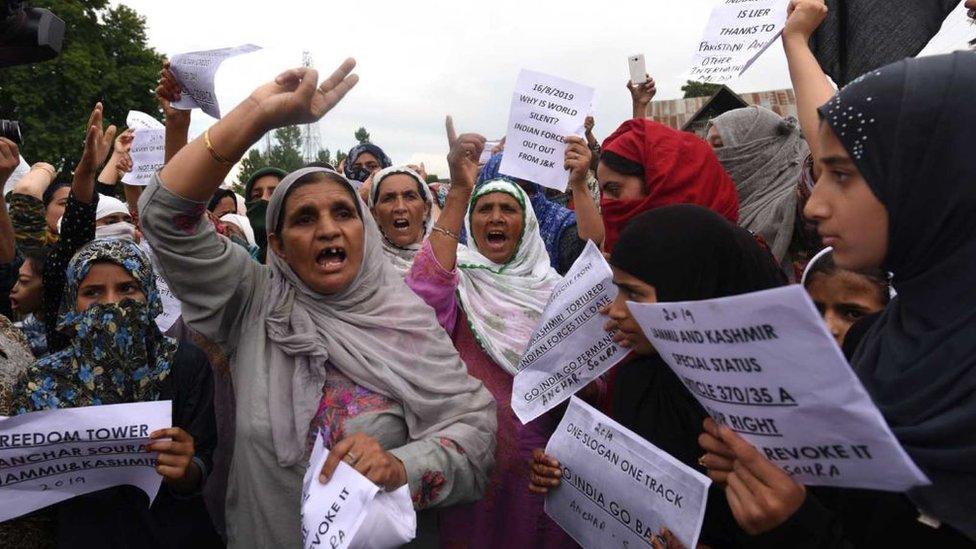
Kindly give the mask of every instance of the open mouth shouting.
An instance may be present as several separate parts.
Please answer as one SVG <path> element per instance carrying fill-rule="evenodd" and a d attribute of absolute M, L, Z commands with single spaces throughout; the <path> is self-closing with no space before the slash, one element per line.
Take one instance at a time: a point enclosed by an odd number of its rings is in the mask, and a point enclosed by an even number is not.
<path fill-rule="evenodd" d="M 334 246 L 322 249 L 316 256 L 316 264 L 320 267 L 327 273 L 333 273 L 341 271 L 346 263 L 347 255 L 345 248 Z"/>
<path fill-rule="evenodd" d="M 392 224 L 394 231 L 401 233 L 405 233 L 409 231 L 410 227 L 410 221 L 406 218 L 395 218 Z"/>
<path fill-rule="evenodd" d="M 493 251 L 502 251 L 509 239 L 507 235 L 501 230 L 494 229 L 487 232 L 486 239 L 488 248 Z"/>

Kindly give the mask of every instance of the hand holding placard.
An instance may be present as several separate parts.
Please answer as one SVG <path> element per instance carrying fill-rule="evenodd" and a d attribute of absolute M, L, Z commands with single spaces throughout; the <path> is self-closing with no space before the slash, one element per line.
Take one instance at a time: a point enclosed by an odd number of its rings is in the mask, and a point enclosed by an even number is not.
<path fill-rule="evenodd" d="M 786 20 L 787 0 L 723 0 L 714 9 L 694 55 L 688 78 L 695 81 L 717 83 L 727 83 L 741 75 L 768 47 L 782 31 Z"/>

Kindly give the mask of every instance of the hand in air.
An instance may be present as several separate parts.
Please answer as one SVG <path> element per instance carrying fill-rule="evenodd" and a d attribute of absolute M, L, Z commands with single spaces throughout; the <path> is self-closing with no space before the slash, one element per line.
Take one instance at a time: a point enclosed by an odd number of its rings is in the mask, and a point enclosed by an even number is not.
<path fill-rule="evenodd" d="M 473 189 L 479 172 L 478 160 L 485 146 L 486 140 L 483 136 L 472 133 L 467 133 L 457 136 L 452 117 L 448 116 L 446 120 L 446 130 L 450 149 L 447 157 L 450 173 L 452 186 L 456 185 L 462 188 Z"/>
<path fill-rule="evenodd" d="M 310 123 L 317 121 L 338 104 L 342 99 L 358 82 L 358 75 L 351 73 L 357 63 L 351 58 L 345 61 L 327 78 L 319 85 L 318 80 L 318 71 L 310 68 L 296 68 L 281 73 L 275 80 L 256 89 L 249 97 L 256 104 L 260 113 L 260 119 L 264 129 L 269 130 L 291 125 Z"/>
<path fill-rule="evenodd" d="M 828 8 L 824 0 L 791 0 L 788 9 L 788 17 L 783 33 L 785 37 L 795 36 L 808 41 L 825 19 L 828 13 Z"/>

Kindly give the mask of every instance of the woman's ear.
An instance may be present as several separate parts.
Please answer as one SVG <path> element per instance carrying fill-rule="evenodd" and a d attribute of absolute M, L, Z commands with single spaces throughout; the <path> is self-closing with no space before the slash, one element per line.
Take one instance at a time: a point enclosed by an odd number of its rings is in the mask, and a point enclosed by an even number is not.
<path fill-rule="evenodd" d="M 283 242 L 280 238 L 276 233 L 269 233 L 267 237 L 271 249 L 277 256 L 283 260 L 287 260 Z"/>

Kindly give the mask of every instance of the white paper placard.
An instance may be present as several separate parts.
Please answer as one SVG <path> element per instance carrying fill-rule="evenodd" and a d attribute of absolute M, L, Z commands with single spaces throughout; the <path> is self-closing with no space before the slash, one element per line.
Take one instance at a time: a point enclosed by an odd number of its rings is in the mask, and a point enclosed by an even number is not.
<path fill-rule="evenodd" d="M 20 155 L 20 161 L 18 165 L 7 180 L 2 191 L 4 195 L 12 191 L 16 184 L 26 175 L 30 172 L 30 166 L 24 158 Z"/>
<path fill-rule="evenodd" d="M 592 104 L 594 92 L 593 88 L 560 78 L 532 71 L 521 70 L 512 100 L 504 153 L 499 172 L 510 177 L 527 180 L 549 188 L 565 191 L 569 178 L 569 173 L 565 168 L 565 137 L 571 135 L 583 136 L 585 118 Z"/>
<path fill-rule="evenodd" d="M 156 317 L 155 321 L 160 331 L 166 333 L 181 316 L 182 312 L 181 307 L 181 303 L 172 291 L 161 270 L 157 266 L 157 260 L 154 252 L 146 239 L 142 239 L 139 246 L 149 257 L 154 269 L 157 291 L 161 301 L 163 310 L 161 314 Z"/>
<path fill-rule="evenodd" d="M 584 250 L 560 283 L 555 288 L 542 316 L 541 322 L 521 359 L 518 372 L 513 382 L 512 409 L 523 423 L 528 423 L 561 403 L 623 359 L 629 353 L 612 341 L 614 333 L 604 329 L 606 319 L 599 311 L 613 302 L 619 292 L 612 281 L 612 271 L 597 246 L 590 240 Z"/>
<path fill-rule="evenodd" d="M 128 128 L 137 129 L 164 130 L 165 126 L 160 121 L 148 114 L 140 111 L 130 110 L 127 115 L 126 123 Z"/>
<path fill-rule="evenodd" d="M 174 55 L 170 61 L 170 69 L 182 88 L 181 99 L 171 104 L 173 108 L 184 110 L 199 108 L 205 113 L 215 118 L 221 118 L 221 113 L 219 103 L 215 91 L 215 76 L 221 63 L 228 58 L 256 51 L 262 48 L 251 44 L 241 46 L 203 51 L 192 52 Z"/>
<path fill-rule="evenodd" d="M 133 166 L 131 171 L 123 175 L 122 182 L 127 185 L 144 186 L 149 184 L 154 173 L 163 167 L 165 160 L 165 129 L 137 129 L 134 134 L 130 150 L 130 155 Z"/>
<path fill-rule="evenodd" d="M 378 487 L 346 463 L 341 461 L 332 476 L 326 484 L 322 484 L 318 477 L 330 452 L 324 447 L 322 436 L 318 436 L 309 461 L 309 467 L 304 475 L 301 512 L 303 547 L 307 549 L 316 549 L 320 548 L 339 549 L 349 547 L 366 516 L 369 504 L 377 494 Z"/>
<path fill-rule="evenodd" d="M 162 478 L 155 470 L 156 454 L 147 452 L 145 448 L 153 431 L 171 427 L 172 401 L 154 401 L 147 402 L 72 408 L 29 413 L 0 420 L 0 522 L 11 519 L 76 496 L 120 485 L 132 485 L 144 491 L 152 502 L 157 494 Z"/>
<path fill-rule="evenodd" d="M 741 75 L 778 37 L 785 25 L 789 0 L 722 0 L 713 10 L 706 28 L 693 56 L 691 68 L 686 74 L 688 80 L 712 83 L 729 83 Z"/>
<path fill-rule="evenodd" d="M 900 445 L 844 358 L 802 285 L 794 285 L 750 294 L 696 302 L 645 304 L 627 303 L 653 346 L 686 386 L 716 421 L 739 433 L 769 459 L 803 484 L 899 491 L 929 482 Z"/>
<path fill-rule="evenodd" d="M 651 547 L 653 538 L 666 526 L 686 547 L 695 547 L 703 523 L 710 479 L 682 463 L 574 396 L 562 420 L 546 448 L 546 453 L 559 461 L 564 470 L 560 486 L 547 495 L 545 505 L 546 513 L 585 548 L 608 547 Z"/>

